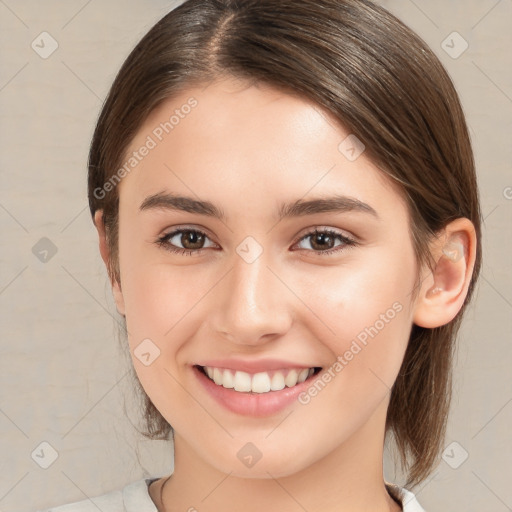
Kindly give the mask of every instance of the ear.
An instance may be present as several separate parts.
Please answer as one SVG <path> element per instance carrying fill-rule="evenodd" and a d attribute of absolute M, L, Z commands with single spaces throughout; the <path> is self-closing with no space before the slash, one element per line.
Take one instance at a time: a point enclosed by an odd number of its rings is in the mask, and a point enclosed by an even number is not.
<path fill-rule="evenodd" d="M 105 228 L 103 220 L 103 210 L 99 210 L 95 212 L 94 219 L 94 223 L 99 235 L 99 247 L 100 253 L 109 274 L 114 300 L 118 311 L 121 315 L 125 316 L 125 307 L 124 300 L 120 284 L 110 272 L 111 264 L 110 257 L 110 253 L 107 241 Z"/>
<path fill-rule="evenodd" d="M 428 268 L 424 269 L 425 274 L 415 304 L 413 320 L 415 324 L 422 327 L 431 328 L 439 327 L 448 323 L 455 317 L 463 305 L 470 284 L 476 256 L 476 235 L 473 223 L 468 218 L 458 218 L 447 225 L 432 244 L 430 249 L 435 261 L 435 266 L 433 271 Z"/>

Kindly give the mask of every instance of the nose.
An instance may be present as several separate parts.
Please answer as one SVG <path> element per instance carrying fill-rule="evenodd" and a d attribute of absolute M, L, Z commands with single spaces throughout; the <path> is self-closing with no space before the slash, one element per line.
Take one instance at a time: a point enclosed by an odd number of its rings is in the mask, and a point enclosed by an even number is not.
<path fill-rule="evenodd" d="M 287 332 L 290 328 L 292 317 L 290 309 L 290 301 L 293 295 L 276 271 L 271 268 L 264 253 L 250 264 L 236 254 L 234 258 L 233 267 L 217 286 L 219 287 L 212 300 L 212 309 L 209 313 L 213 328 L 219 337 L 223 337 L 233 343 L 244 345 L 260 345 L 279 337 Z"/>

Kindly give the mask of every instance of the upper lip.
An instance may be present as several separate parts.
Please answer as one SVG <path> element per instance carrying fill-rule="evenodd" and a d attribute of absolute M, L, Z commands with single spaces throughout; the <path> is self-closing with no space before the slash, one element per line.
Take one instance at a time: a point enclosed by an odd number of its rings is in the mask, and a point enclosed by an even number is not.
<path fill-rule="evenodd" d="M 247 373 L 256 373 L 284 369 L 296 369 L 315 368 L 319 365 L 297 363 L 283 360 L 271 359 L 252 360 L 252 361 L 237 359 L 216 359 L 214 360 L 205 360 L 198 363 L 196 365 L 229 369 L 236 371 L 243 371 Z"/>

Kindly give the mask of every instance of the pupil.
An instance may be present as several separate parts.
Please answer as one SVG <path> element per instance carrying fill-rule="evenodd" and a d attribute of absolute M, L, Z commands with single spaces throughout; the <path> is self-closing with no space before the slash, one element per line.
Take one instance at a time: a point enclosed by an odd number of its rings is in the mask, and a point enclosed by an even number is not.
<path fill-rule="evenodd" d="M 319 248 L 324 248 L 329 245 L 328 243 L 330 239 L 330 235 L 323 233 L 321 233 L 316 235 L 316 237 L 314 237 L 314 243 L 315 245 L 319 245 Z"/>
<path fill-rule="evenodd" d="M 187 231 L 183 233 L 182 238 L 182 243 L 184 247 L 187 247 L 187 244 L 190 244 L 194 247 L 188 247 L 191 248 L 201 248 L 201 241 L 202 235 L 196 232 L 192 231 Z"/>

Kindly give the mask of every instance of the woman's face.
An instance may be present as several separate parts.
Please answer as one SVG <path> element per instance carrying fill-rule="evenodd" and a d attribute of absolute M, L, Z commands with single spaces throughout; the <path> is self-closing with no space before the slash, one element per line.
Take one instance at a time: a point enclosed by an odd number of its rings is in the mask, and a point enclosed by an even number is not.
<path fill-rule="evenodd" d="M 134 366 L 144 389 L 179 437 L 209 465 L 234 475 L 256 477 L 290 475 L 355 442 L 362 446 L 381 445 L 390 390 L 401 364 L 414 317 L 412 290 L 418 276 L 405 202 L 386 177 L 367 158 L 361 145 L 315 104 L 275 89 L 228 80 L 216 81 L 205 88 L 190 89 L 156 109 L 132 141 L 119 188 L 119 259 L 122 290 L 117 295 L 118 310 L 125 314 Z M 204 374 L 210 372 L 217 384 Z"/>

